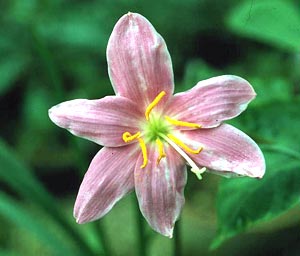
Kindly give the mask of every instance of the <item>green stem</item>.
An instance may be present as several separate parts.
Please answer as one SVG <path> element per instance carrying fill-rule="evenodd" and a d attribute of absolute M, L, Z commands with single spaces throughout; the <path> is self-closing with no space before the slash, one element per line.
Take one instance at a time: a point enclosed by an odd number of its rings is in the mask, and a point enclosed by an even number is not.
<path fill-rule="evenodd" d="M 274 152 L 281 153 L 287 155 L 296 159 L 300 161 L 300 153 L 297 152 L 289 148 L 287 148 L 281 145 L 261 145 L 261 148 L 264 150 Z"/>
<path fill-rule="evenodd" d="M 145 223 L 140 211 L 139 206 L 136 200 L 136 197 L 132 197 L 134 201 L 135 210 L 136 214 L 137 231 L 138 243 L 138 255 L 148 256 L 147 255 L 147 239 L 145 227 Z"/>
<path fill-rule="evenodd" d="M 174 246 L 173 250 L 174 248 L 173 255 L 176 256 L 181 256 L 182 254 L 181 236 L 181 225 L 180 221 L 177 221 L 174 228 L 174 236 L 173 240 Z"/>

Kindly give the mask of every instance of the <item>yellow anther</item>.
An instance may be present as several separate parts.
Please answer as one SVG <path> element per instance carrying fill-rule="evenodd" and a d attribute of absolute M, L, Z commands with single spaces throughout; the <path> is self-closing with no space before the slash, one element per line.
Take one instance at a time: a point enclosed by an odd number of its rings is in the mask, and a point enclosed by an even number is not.
<path fill-rule="evenodd" d="M 124 132 L 122 136 L 122 137 L 124 141 L 124 142 L 128 143 L 126 142 L 130 142 L 140 137 L 141 133 L 139 132 L 136 133 L 132 135 L 132 134 L 128 132 Z"/>
<path fill-rule="evenodd" d="M 187 122 L 174 119 L 170 118 L 169 116 L 165 116 L 165 118 L 169 123 L 174 125 L 177 126 L 181 126 L 195 128 L 201 128 L 201 125 L 194 123 Z"/>
<path fill-rule="evenodd" d="M 160 160 L 164 157 L 166 157 L 166 153 L 165 155 L 163 144 L 159 138 L 157 138 L 156 141 L 157 147 L 158 145 L 159 156 L 157 160 L 157 164 L 159 164 Z"/>
<path fill-rule="evenodd" d="M 147 164 L 148 163 L 147 150 L 146 145 L 144 141 L 140 136 L 141 136 L 141 133 L 139 132 L 136 133 L 132 135 L 132 134 L 128 132 L 124 132 L 122 136 L 122 137 L 125 143 L 130 142 L 136 139 L 140 142 L 139 143 L 142 153 L 143 157 L 143 165 L 142 163 L 141 168 L 144 168 Z"/>
<path fill-rule="evenodd" d="M 148 162 L 147 151 L 146 145 L 143 139 L 138 137 L 137 139 L 138 139 L 140 147 L 141 147 L 143 158 L 143 165 L 142 163 L 141 168 L 147 167 L 146 166 Z"/>
<path fill-rule="evenodd" d="M 149 116 L 151 111 L 159 102 L 166 94 L 165 91 L 163 91 L 159 93 L 154 100 L 150 103 L 146 109 L 145 114 L 146 120 L 149 120 Z"/>
<path fill-rule="evenodd" d="M 187 152 L 195 154 L 197 154 L 201 152 L 203 148 L 201 147 L 200 147 L 196 150 L 192 149 L 185 144 L 179 139 L 173 135 L 171 134 L 167 134 L 167 137 L 180 147 Z"/>

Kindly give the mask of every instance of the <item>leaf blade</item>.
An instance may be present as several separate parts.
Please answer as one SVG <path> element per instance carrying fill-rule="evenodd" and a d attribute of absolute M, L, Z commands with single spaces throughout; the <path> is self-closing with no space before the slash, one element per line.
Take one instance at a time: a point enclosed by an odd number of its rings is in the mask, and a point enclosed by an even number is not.
<path fill-rule="evenodd" d="M 228 27 L 235 32 L 241 35 L 259 40 L 292 52 L 298 52 L 300 48 L 300 17 L 296 7 L 289 1 L 277 0 L 272 0 L 256 1 L 248 0 L 239 5 L 229 16 L 227 22 Z"/>

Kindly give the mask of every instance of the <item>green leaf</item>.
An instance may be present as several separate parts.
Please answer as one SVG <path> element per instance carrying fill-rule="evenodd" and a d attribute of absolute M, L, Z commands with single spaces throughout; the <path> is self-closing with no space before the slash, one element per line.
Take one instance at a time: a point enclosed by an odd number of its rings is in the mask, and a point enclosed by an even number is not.
<path fill-rule="evenodd" d="M 268 104 L 254 108 L 249 108 L 246 113 L 241 116 L 237 119 L 251 136 L 261 142 L 270 145 L 280 145 L 286 148 L 289 148 L 295 151 L 300 151 L 300 143 L 299 145 L 300 137 L 299 129 L 300 125 L 299 112 L 300 101 L 296 100 L 287 102 L 277 101 L 276 100 L 275 104 Z"/>
<path fill-rule="evenodd" d="M 193 86 L 197 83 L 202 80 L 208 79 L 219 74 L 221 74 L 221 72 L 208 65 L 206 62 L 200 59 L 195 59 L 197 60 L 190 61 L 187 65 L 185 72 L 184 78 L 184 82 L 187 84 L 192 84 L 189 86 Z"/>
<path fill-rule="evenodd" d="M 0 256 L 19 256 L 19 253 L 13 250 L 7 250 L 0 248 Z"/>
<path fill-rule="evenodd" d="M 249 133 L 254 137 L 265 143 L 262 147 L 266 160 L 266 164 L 267 168 L 265 176 L 260 180 L 245 178 L 223 180 L 220 186 L 217 199 L 218 234 L 212 245 L 214 248 L 218 246 L 227 239 L 241 232 L 256 223 L 270 220 L 286 212 L 286 211 L 300 202 L 300 148 L 299 143 L 300 139 L 299 126 L 300 128 L 299 109 L 299 101 L 293 101 L 289 102 L 277 102 L 277 104 L 266 104 L 263 108 L 249 109 L 246 114 L 240 117 L 239 120 Z"/>
<path fill-rule="evenodd" d="M 29 232 L 33 234 L 43 243 L 46 248 L 51 250 L 56 255 L 66 254 L 67 255 L 72 255 L 76 254 L 76 251 L 72 250 L 65 245 L 57 235 L 48 227 L 46 223 L 41 222 L 41 220 L 33 215 L 30 210 L 23 207 L 20 203 L 1 192 L 0 193 L 0 215 L 7 219 L 12 223 L 23 229 L 27 232 Z"/>
<path fill-rule="evenodd" d="M 293 5 L 291 1 L 279 0 L 267 0 L 261 1 L 247 0 L 241 4 L 231 12 L 227 23 L 230 29 L 241 35 L 259 40 L 284 49 L 294 52 L 298 52 L 300 48 L 300 15 L 297 7 Z"/>
<path fill-rule="evenodd" d="M 184 91 L 189 89 L 196 85 L 199 81 L 204 80 L 210 78 L 214 76 L 221 75 L 221 72 L 208 65 L 207 63 L 200 59 L 196 59 L 191 61 L 186 65 L 183 82 L 183 85 L 179 87 L 175 87 L 176 91 Z"/>
<path fill-rule="evenodd" d="M 104 7 L 105 3 L 102 3 L 100 8 L 99 4 L 85 3 L 77 3 L 73 2 L 72 6 L 67 7 L 60 6 L 57 10 L 57 15 L 61 18 L 57 19 L 53 19 L 51 12 L 46 13 L 36 24 L 37 31 L 48 43 L 61 44 L 68 48 L 72 47 L 76 48 L 81 47 L 95 51 L 98 53 L 105 53 L 100 49 L 105 49 L 110 32 L 110 30 L 103 24 L 109 22 L 107 18 L 112 18 L 111 14 L 107 17 L 108 10 Z M 58 4 L 57 6 L 53 8 L 58 8 Z"/>
<path fill-rule="evenodd" d="M 31 128 L 35 131 L 43 131 L 44 133 L 48 132 L 51 127 L 51 123 L 47 113 L 50 105 L 51 107 L 51 99 L 48 91 L 45 90 L 45 88 L 41 87 L 36 80 L 32 80 L 30 85 L 26 89 L 24 97 L 24 101 L 22 110 L 23 112 L 23 117 L 24 125 Z"/>
<path fill-rule="evenodd" d="M 284 101 L 288 102 L 292 100 L 294 96 L 293 93 L 293 84 L 282 76 L 278 76 L 276 75 L 270 76 L 267 78 L 262 77 L 258 75 L 259 76 L 254 76 L 249 79 L 254 87 L 257 94 L 257 95 L 256 99 L 251 104 L 251 106 L 267 105 L 265 104 L 280 102 L 284 102 Z"/>
<path fill-rule="evenodd" d="M 32 171 L 25 166 L 5 144 L 1 139 L 0 142 L 0 163 L 1 167 L 0 172 L 0 180 L 7 184 L 24 198 L 26 198 L 52 211 L 55 207 L 55 202 L 51 195 L 47 192 L 40 182 L 32 175 Z"/>
<path fill-rule="evenodd" d="M 53 197 L 48 192 L 43 186 L 35 177 L 32 173 L 32 171 L 25 166 L 5 144 L 0 138 L 0 181 L 4 182 L 22 197 L 34 203 L 42 209 L 52 217 L 67 233 L 74 242 L 80 248 L 80 252 L 93 254 L 91 249 L 82 238 L 76 229 L 69 222 L 62 213 L 60 208 Z"/>
<path fill-rule="evenodd" d="M 6 58 L 2 58 L 0 61 L 0 95 L 5 93 L 14 83 L 16 80 L 24 70 L 28 62 L 27 58 L 24 58 L 26 57 L 19 55 L 15 55 L 17 56 L 11 56 Z"/>
<path fill-rule="evenodd" d="M 260 180 L 256 180 L 248 178 L 227 179 L 222 181 L 219 189 L 217 203 L 218 233 L 212 244 L 213 249 L 223 242 L 257 223 L 270 220 L 282 214 L 297 204 L 299 204 L 300 192 L 300 160 L 290 155 L 275 153 L 265 153 L 268 168 L 264 177 Z"/>

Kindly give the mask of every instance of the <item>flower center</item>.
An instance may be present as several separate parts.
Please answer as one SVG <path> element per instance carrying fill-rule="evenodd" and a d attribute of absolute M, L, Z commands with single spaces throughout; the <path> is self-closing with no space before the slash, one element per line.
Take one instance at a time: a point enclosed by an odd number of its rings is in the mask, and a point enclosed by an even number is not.
<path fill-rule="evenodd" d="M 164 142 L 173 147 L 187 162 L 191 167 L 191 171 L 195 173 L 198 178 L 201 179 L 201 174 L 207 169 L 204 167 L 200 169 L 192 160 L 186 153 L 194 154 L 198 154 L 202 151 L 202 147 L 195 149 L 191 148 L 173 134 L 174 126 L 180 126 L 193 128 L 197 129 L 201 128 L 201 125 L 194 123 L 187 122 L 174 119 L 168 116 L 163 116 L 152 111 L 154 108 L 161 100 L 166 94 L 163 90 L 156 97 L 147 107 L 145 113 L 146 122 L 144 124 L 142 128 L 142 132 L 138 131 L 137 133 L 133 134 L 128 132 L 124 132 L 122 137 L 124 142 L 128 143 L 135 140 L 139 142 L 143 157 L 143 163 L 140 168 L 145 168 L 148 163 L 147 145 L 148 143 L 152 144 L 155 143 L 157 147 L 159 155 L 157 159 L 157 165 L 160 163 L 161 159 L 167 156 L 164 150 Z"/>

